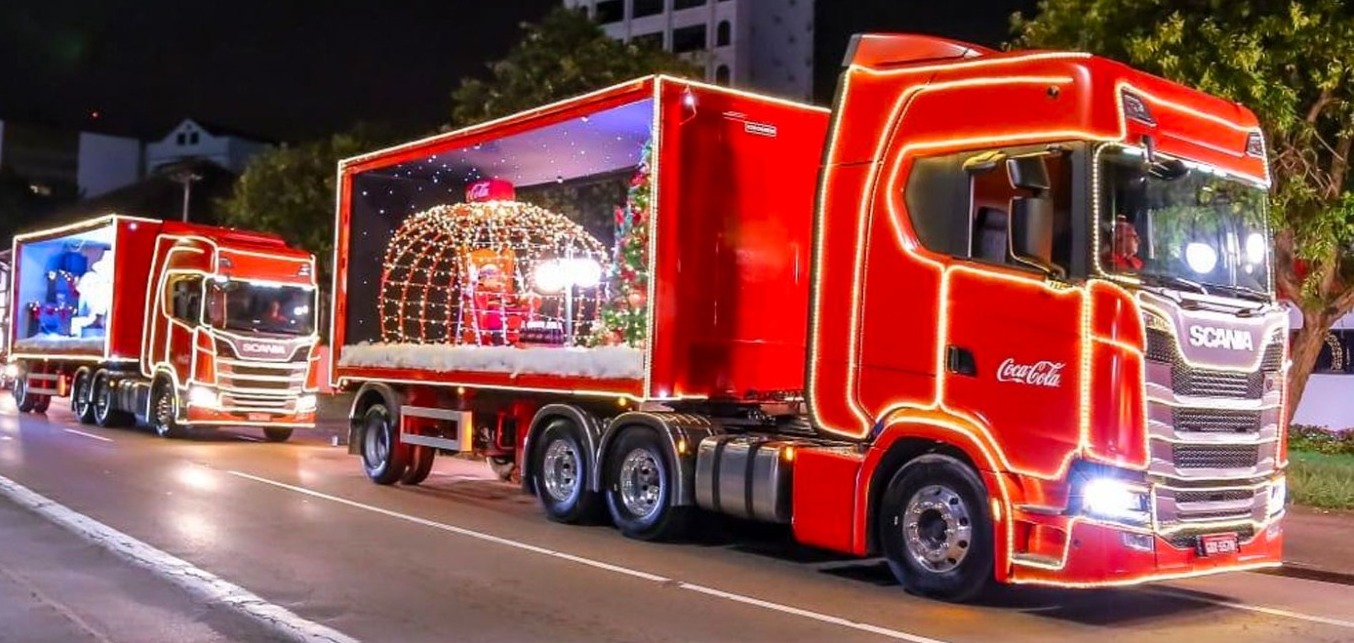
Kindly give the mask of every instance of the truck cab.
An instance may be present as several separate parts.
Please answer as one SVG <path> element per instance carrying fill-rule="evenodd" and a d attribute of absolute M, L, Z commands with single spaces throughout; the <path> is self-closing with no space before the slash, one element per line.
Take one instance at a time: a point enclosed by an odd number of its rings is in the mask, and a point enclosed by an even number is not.
<path fill-rule="evenodd" d="M 316 408 L 317 296 L 313 260 L 309 254 L 279 247 L 269 237 L 234 232 L 212 236 L 168 235 L 158 238 L 152 274 L 157 275 L 153 296 L 146 298 L 147 331 L 140 369 L 173 383 L 175 396 L 159 395 L 148 409 L 148 420 L 155 425 L 231 425 L 266 423 L 278 432 L 291 425 L 313 423 Z"/>
<path fill-rule="evenodd" d="M 998 52 L 919 35 L 857 38 L 838 98 L 820 191 L 808 395 L 816 425 L 841 438 L 870 441 L 863 468 L 872 477 L 858 498 L 862 522 L 851 534 L 856 552 L 897 548 L 904 576 L 941 575 L 964 568 L 948 511 L 927 511 L 912 536 L 895 538 L 883 524 L 904 507 L 883 508 L 896 463 L 927 442 L 941 443 L 980 474 L 992 498 L 996 576 L 1003 581 L 1071 585 L 1117 584 L 1278 563 L 1282 537 L 1287 317 L 1275 299 L 1266 208 L 1267 160 L 1258 121 L 1246 108 L 1088 54 L 1050 52 Z"/>
<path fill-rule="evenodd" d="M 314 425 L 318 379 L 317 291 L 313 256 L 274 236 L 216 227 L 119 215 L 115 214 L 15 236 L 14 284 L 8 302 L 16 401 L 22 412 L 43 412 L 52 398 L 70 396 L 72 410 L 80 422 L 105 426 L 143 422 L 167 438 L 183 435 L 190 426 L 259 426 L 269 440 L 287 440 L 294 428 Z"/>

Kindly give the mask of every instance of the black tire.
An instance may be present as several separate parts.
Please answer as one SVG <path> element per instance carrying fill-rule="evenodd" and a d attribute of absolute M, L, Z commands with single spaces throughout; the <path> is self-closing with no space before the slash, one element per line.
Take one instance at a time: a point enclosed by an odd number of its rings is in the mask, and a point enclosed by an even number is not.
<path fill-rule="evenodd" d="M 410 450 L 410 461 L 407 468 L 400 479 L 400 483 L 406 485 L 418 485 L 425 481 L 431 472 L 436 455 L 436 449 L 425 446 L 411 446 Z"/>
<path fill-rule="evenodd" d="M 612 520 L 625 536 L 646 541 L 676 540 L 686 532 L 692 508 L 673 506 L 672 498 L 677 470 L 665 442 L 658 433 L 648 427 L 633 427 L 623 430 L 616 442 L 608 451 L 605 467 L 605 497 Z"/>
<path fill-rule="evenodd" d="M 174 439 L 185 437 L 188 432 L 187 428 L 180 424 L 177 419 L 179 404 L 178 397 L 172 385 L 162 380 L 153 385 L 150 403 L 151 416 L 149 420 L 157 435 L 163 438 Z"/>
<path fill-rule="evenodd" d="M 408 451 L 399 440 L 398 423 L 384 403 L 378 402 L 369 407 L 364 413 L 360 444 L 364 471 L 375 484 L 386 485 L 395 483 L 403 476 L 408 464 Z"/>
<path fill-rule="evenodd" d="M 890 568 L 902 586 L 910 593 L 953 602 L 965 602 L 979 597 L 993 586 L 995 552 L 993 524 L 985 485 L 975 470 L 953 457 L 937 454 L 928 454 L 912 460 L 893 475 L 881 498 L 879 509 L 878 536 Z M 915 539 L 906 536 L 910 532 L 917 534 Z"/>
<path fill-rule="evenodd" d="M 29 387 L 27 370 L 25 370 L 16 377 L 12 392 L 13 398 L 17 408 L 20 413 L 26 413 L 33 412 L 35 405 L 37 396 L 28 393 Z"/>
<path fill-rule="evenodd" d="M 32 396 L 36 398 L 33 405 L 32 412 L 38 414 L 43 414 L 48 410 L 51 400 L 51 395 L 39 395 L 37 396 Z"/>
<path fill-rule="evenodd" d="M 602 514 L 601 495 L 589 488 L 590 472 L 586 443 L 582 438 L 582 430 L 573 423 L 563 418 L 558 418 L 549 422 L 541 432 L 532 450 L 531 483 L 548 518 L 553 521 L 568 524 L 594 523 Z"/>
<path fill-rule="evenodd" d="M 289 427 L 264 427 L 263 432 L 266 441 L 279 443 L 288 441 L 293 433 L 293 428 Z"/>
<path fill-rule="evenodd" d="M 71 395 L 71 410 L 73 414 L 81 424 L 91 425 L 95 423 L 94 412 L 94 406 L 92 396 L 92 371 L 86 368 L 80 368 L 75 374 L 72 380 Z"/>
<path fill-rule="evenodd" d="M 125 426 L 131 423 L 131 415 L 115 408 L 113 391 L 110 385 L 110 377 L 107 371 L 101 370 L 92 375 L 91 392 L 94 402 L 94 416 L 95 424 L 101 427 L 107 428 Z"/>

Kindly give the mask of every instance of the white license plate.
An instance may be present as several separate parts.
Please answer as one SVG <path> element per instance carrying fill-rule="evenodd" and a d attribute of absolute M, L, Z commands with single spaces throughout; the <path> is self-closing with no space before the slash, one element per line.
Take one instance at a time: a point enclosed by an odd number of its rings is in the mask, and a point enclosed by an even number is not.
<path fill-rule="evenodd" d="M 270 415 L 266 413 L 248 413 L 247 416 L 248 420 L 252 421 L 265 422 L 271 419 Z"/>
<path fill-rule="evenodd" d="M 1220 534 L 1216 535 L 1201 536 L 1199 543 L 1199 550 L 1202 555 L 1207 556 L 1233 554 L 1238 552 L 1238 538 L 1236 534 Z"/>

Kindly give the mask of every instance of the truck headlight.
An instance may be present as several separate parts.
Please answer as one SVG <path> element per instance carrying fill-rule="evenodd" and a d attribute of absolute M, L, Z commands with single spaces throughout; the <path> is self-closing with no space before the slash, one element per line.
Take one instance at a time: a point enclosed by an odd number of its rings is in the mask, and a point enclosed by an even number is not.
<path fill-rule="evenodd" d="M 301 413 L 311 412 L 317 409 L 317 397 L 314 395 L 303 395 L 298 398 L 296 406 L 296 412 Z"/>
<path fill-rule="evenodd" d="M 1100 477 L 1087 481 L 1082 488 L 1081 508 L 1084 513 L 1095 517 L 1131 523 L 1147 523 L 1149 515 L 1147 491 L 1140 486 L 1129 481 L 1113 478 Z"/>
<path fill-rule="evenodd" d="M 1279 478 L 1270 489 L 1268 504 L 1268 515 L 1273 516 L 1283 511 L 1285 505 L 1287 493 L 1286 484 L 1286 478 Z"/>
<path fill-rule="evenodd" d="M 220 402 L 219 394 L 207 386 L 193 386 L 189 388 L 188 402 L 189 406 L 194 406 L 208 408 L 220 408 Z"/>

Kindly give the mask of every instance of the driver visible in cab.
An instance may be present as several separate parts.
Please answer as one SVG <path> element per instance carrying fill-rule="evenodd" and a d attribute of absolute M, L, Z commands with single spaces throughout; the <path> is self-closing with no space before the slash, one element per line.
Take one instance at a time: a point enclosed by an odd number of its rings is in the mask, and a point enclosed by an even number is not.
<path fill-rule="evenodd" d="M 1133 225 L 1129 223 L 1124 216 L 1120 215 L 1115 222 L 1112 247 L 1101 257 L 1106 266 L 1116 272 L 1136 272 L 1142 270 L 1143 262 L 1137 255 L 1139 247 L 1139 236 Z"/>

